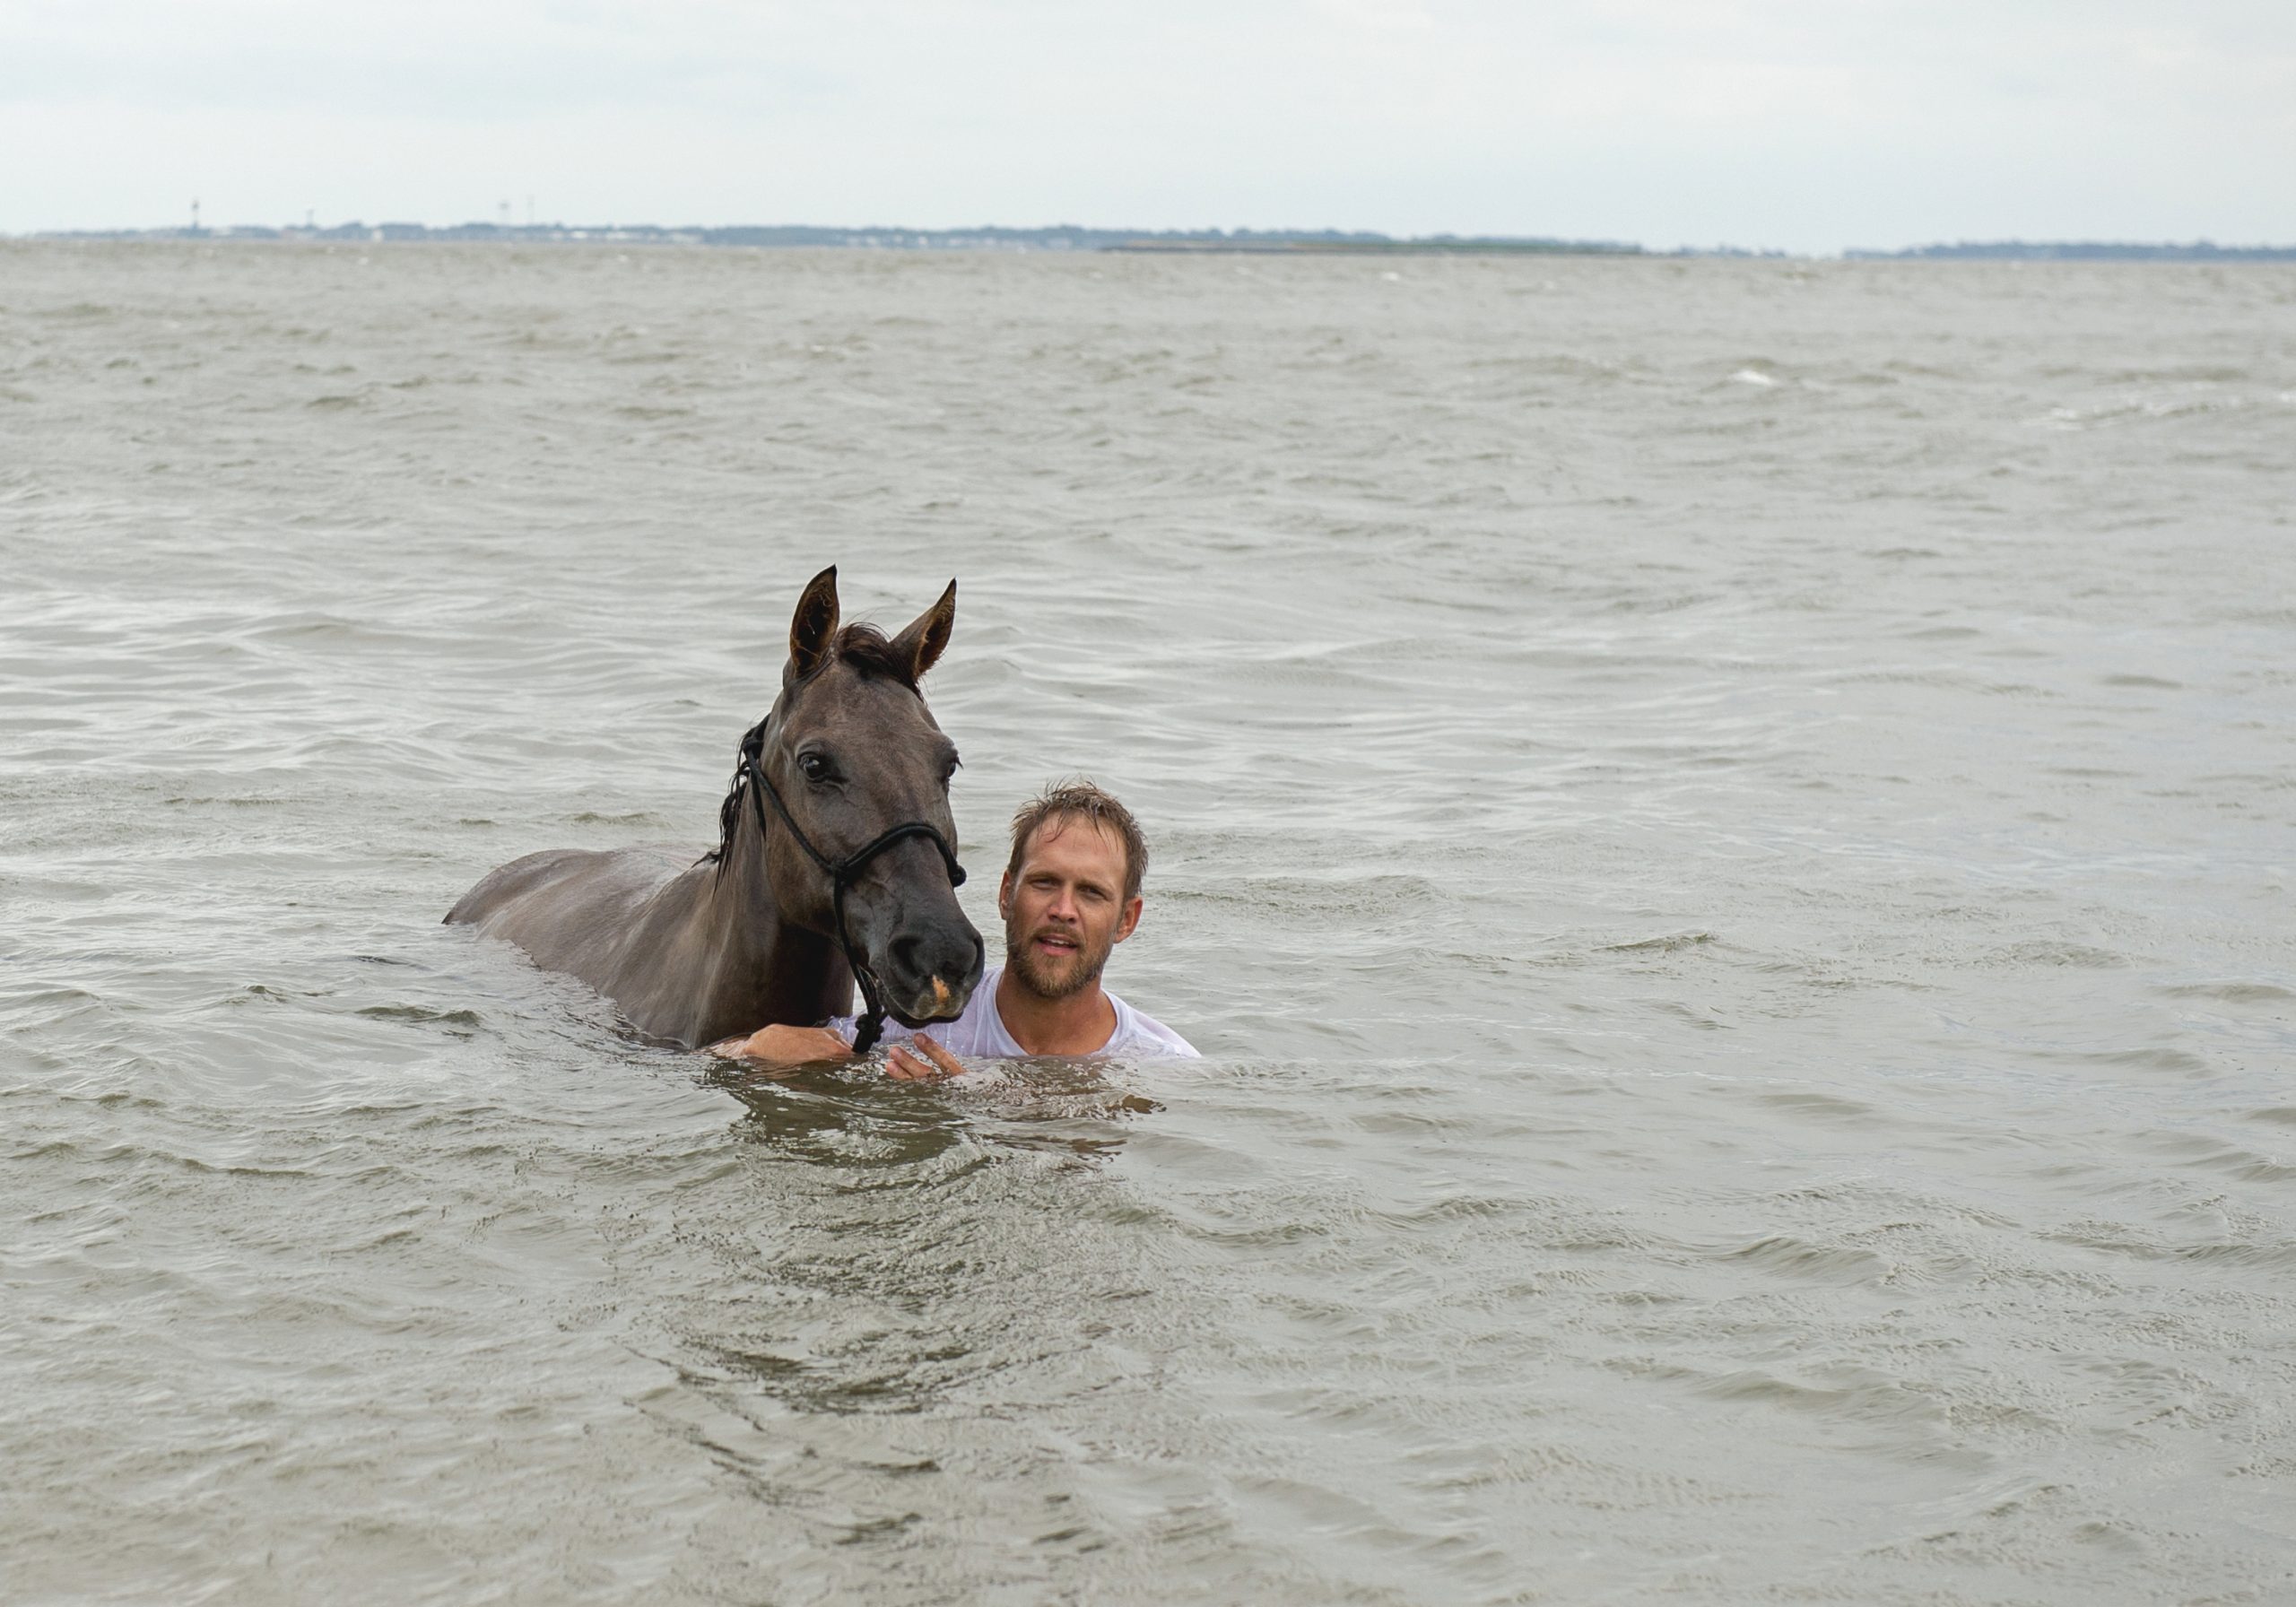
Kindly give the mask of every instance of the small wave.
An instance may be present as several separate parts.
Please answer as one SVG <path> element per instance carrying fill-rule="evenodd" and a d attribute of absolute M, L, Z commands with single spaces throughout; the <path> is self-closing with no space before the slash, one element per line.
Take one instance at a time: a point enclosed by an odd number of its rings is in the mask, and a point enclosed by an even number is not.
<path fill-rule="evenodd" d="M 355 1013 L 361 1017 L 471 1029 L 483 1025 L 482 1016 L 470 1009 L 438 1010 L 414 1005 L 375 1005 L 360 1008 Z"/>
<path fill-rule="evenodd" d="M 1703 930 L 1663 934 L 1601 946 L 1600 952 L 1671 952 L 1717 942 L 1716 934 Z"/>
<path fill-rule="evenodd" d="M 1846 1123 L 1863 1124 L 1878 1116 L 1875 1107 L 1815 1091 L 1797 1090 L 1785 1092 L 1766 1092 L 1757 1096 L 1757 1102 L 1792 1112 L 1796 1115 Z"/>
<path fill-rule="evenodd" d="M 2165 996 L 2181 998 L 2208 998 L 2233 1003 L 2254 1004 L 2281 1004 L 2296 1002 L 2296 989 L 2272 983 L 2240 981 L 2223 981 L 2161 986 L 2157 990 Z"/>
<path fill-rule="evenodd" d="M 2239 395 L 2215 394 L 2211 387 L 2202 383 L 2176 395 L 2129 398 L 2085 406 L 2062 406 L 2052 409 L 2039 422 L 2067 430 L 2184 418 L 2239 410 L 2248 405 L 2247 399 Z"/>
<path fill-rule="evenodd" d="M 2071 942 L 2031 941 L 1995 949 L 1978 962 L 1987 966 L 2048 966 L 2087 969 L 2118 969 L 2129 964 L 2128 957 L 2116 952 Z"/>
<path fill-rule="evenodd" d="M 1852 1247 L 1820 1245 L 1789 1235 L 1772 1235 L 1720 1252 L 1718 1258 L 1801 1280 L 1839 1284 L 1871 1281 L 1882 1278 L 1891 1271 L 1890 1263 L 1870 1251 Z"/>

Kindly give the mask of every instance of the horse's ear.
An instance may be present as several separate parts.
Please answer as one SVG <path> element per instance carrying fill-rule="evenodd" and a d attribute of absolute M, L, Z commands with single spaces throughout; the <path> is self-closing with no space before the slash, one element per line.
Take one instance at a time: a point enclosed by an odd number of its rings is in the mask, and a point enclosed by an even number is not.
<path fill-rule="evenodd" d="M 952 578 L 939 600 L 895 638 L 892 646 L 896 657 L 913 665 L 911 681 L 919 681 L 942 655 L 949 641 L 952 629 L 957 582 Z"/>
<path fill-rule="evenodd" d="M 789 662 L 784 676 L 785 686 L 806 678 L 824 663 L 831 652 L 841 615 L 836 584 L 836 568 L 833 564 L 812 578 L 798 602 L 791 622 Z"/>

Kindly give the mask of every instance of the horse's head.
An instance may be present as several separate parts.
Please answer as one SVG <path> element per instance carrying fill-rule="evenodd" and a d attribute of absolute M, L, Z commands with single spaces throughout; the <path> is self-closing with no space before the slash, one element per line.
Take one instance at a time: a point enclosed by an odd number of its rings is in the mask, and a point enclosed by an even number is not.
<path fill-rule="evenodd" d="M 956 836 L 947 790 L 959 757 L 922 700 L 918 683 L 947 646 L 953 621 L 955 582 L 917 621 L 891 638 L 868 625 L 840 626 L 834 566 L 812 580 L 796 607 L 783 683 L 757 758 L 788 817 L 769 827 L 766 866 L 784 917 L 839 942 L 838 877 L 844 874 L 842 927 L 853 958 L 874 976 L 886 1012 L 910 1027 L 953 1018 L 962 1011 L 983 973 L 983 941 L 959 905 L 952 881 Z"/>

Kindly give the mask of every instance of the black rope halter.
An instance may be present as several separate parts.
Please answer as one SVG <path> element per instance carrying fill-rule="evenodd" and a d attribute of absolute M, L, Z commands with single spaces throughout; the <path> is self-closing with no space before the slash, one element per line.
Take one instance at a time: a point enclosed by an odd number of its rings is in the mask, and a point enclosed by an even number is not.
<path fill-rule="evenodd" d="M 832 861 L 811 842 L 765 773 L 761 761 L 770 714 L 743 736 L 736 781 L 745 780 L 762 841 L 768 831 L 761 794 L 770 800 L 795 842 L 831 881 L 837 941 L 852 974 L 861 989 L 867 1010 L 857 1019 L 854 1048 L 865 1055 L 878 1042 L 886 1012 L 878 979 L 862 960 L 850 938 L 846 917 L 846 891 L 871 862 L 899 842 L 914 836 L 927 838 L 938 851 L 948 870 L 952 889 L 962 885 L 967 878 L 952 847 L 935 827 L 920 820 L 897 824 L 844 857 Z"/>

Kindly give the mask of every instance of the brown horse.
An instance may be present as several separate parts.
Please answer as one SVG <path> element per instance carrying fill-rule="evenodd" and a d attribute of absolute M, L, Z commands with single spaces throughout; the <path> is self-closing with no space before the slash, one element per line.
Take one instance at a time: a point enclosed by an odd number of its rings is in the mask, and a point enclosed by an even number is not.
<path fill-rule="evenodd" d="M 613 1000 L 637 1031 L 691 1047 L 773 1023 L 811 1024 L 849 1011 L 857 977 L 866 1002 L 863 1048 L 884 1013 L 913 1027 L 958 1016 L 983 973 L 983 944 L 952 891 L 961 878 L 947 791 L 959 758 L 925 706 L 918 683 L 945 649 L 953 622 L 955 583 L 918 619 L 892 638 L 863 623 L 841 628 L 834 566 L 811 581 L 796 607 L 781 691 L 768 716 L 744 738 L 733 785 L 721 807 L 719 847 L 696 859 L 693 848 L 656 844 L 609 851 L 552 850 L 528 855 L 487 874 L 444 917 L 515 942 L 544 968 L 575 975 Z"/>

